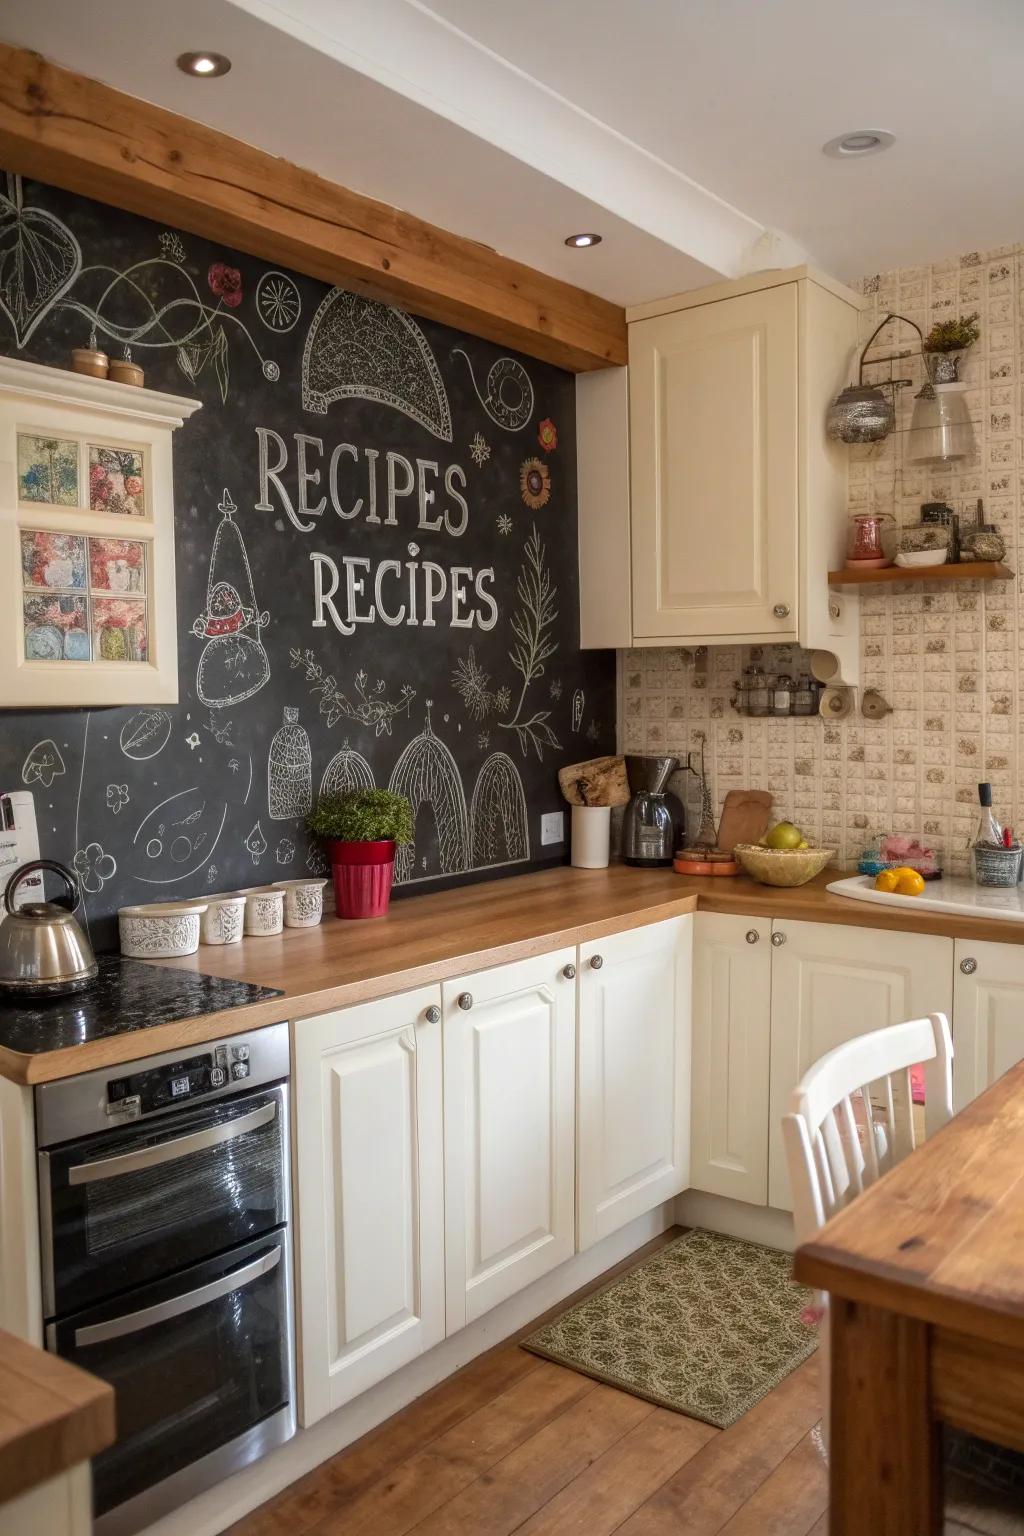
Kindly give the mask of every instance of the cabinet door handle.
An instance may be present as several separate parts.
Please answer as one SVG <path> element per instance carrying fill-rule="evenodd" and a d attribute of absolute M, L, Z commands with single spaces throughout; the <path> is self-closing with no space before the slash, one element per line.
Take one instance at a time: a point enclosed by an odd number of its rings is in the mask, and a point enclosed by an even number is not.
<path fill-rule="evenodd" d="M 590 958 L 589 963 L 590 967 L 595 970 L 601 969 L 603 965 L 603 957 L 599 954 L 595 954 Z"/>
<path fill-rule="evenodd" d="M 776 931 L 771 936 L 771 944 L 777 948 L 783 946 L 786 942 L 786 935 L 782 932 Z"/>
<path fill-rule="evenodd" d="M 565 979 L 570 980 L 575 979 L 577 973 L 575 964 L 569 963 L 563 967 L 562 974 Z"/>
<path fill-rule="evenodd" d="M 473 1006 L 473 997 L 471 993 L 467 991 L 459 994 L 457 998 L 457 1004 L 460 1009 L 464 1011 L 469 1011 Z"/>
<path fill-rule="evenodd" d="M 791 610 L 789 605 L 784 603 L 779 603 L 774 605 L 773 610 L 773 616 L 777 619 L 781 620 L 789 617 Z"/>
<path fill-rule="evenodd" d="M 960 969 L 963 974 L 967 975 L 971 975 L 975 973 L 977 969 L 977 960 L 973 957 L 968 956 L 963 959 L 960 964 Z"/>
<path fill-rule="evenodd" d="M 424 1017 L 427 1023 L 431 1024 L 435 1024 L 439 1022 L 441 1018 L 441 1011 L 439 1007 L 435 1005 L 431 1005 L 426 1008 Z"/>
<path fill-rule="evenodd" d="M 746 932 L 745 938 L 747 943 L 752 945 L 757 943 L 759 941 L 760 935 L 758 931 L 754 929 L 751 929 Z"/>

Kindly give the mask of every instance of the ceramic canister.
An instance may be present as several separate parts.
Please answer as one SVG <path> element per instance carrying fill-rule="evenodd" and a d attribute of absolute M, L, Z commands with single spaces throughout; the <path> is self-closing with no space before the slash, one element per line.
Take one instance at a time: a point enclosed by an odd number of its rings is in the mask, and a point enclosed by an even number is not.
<path fill-rule="evenodd" d="M 208 945 L 219 945 L 235 943 L 241 940 L 243 933 L 246 897 L 241 895 L 210 896 L 207 909 L 202 918 L 201 943 Z"/>
<path fill-rule="evenodd" d="M 171 902 L 120 908 L 118 914 L 121 952 L 124 956 L 147 959 L 176 957 L 195 953 L 199 944 L 201 918 L 206 909 L 206 902 Z"/>
<path fill-rule="evenodd" d="M 271 885 L 259 887 L 246 888 L 236 893 L 245 897 L 244 934 L 251 936 L 265 936 L 283 932 L 284 891 Z"/>
<path fill-rule="evenodd" d="M 323 889 L 327 882 L 322 878 L 309 878 L 278 881 L 273 882 L 274 886 L 284 892 L 284 923 L 286 927 L 296 927 L 315 926 L 320 922 L 323 914 Z"/>

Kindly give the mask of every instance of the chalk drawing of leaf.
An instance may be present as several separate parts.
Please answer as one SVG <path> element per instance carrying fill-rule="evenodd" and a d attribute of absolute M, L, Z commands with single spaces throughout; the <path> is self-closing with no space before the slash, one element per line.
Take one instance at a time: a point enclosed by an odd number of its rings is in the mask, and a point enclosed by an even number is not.
<path fill-rule="evenodd" d="M 81 251 L 73 235 L 58 219 L 43 210 L 21 207 L 21 179 L 8 177 L 8 187 L 14 196 L 0 197 L 0 307 L 12 323 L 18 348 L 25 346 L 36 327 L 77 278 L 81 269 Z"/>

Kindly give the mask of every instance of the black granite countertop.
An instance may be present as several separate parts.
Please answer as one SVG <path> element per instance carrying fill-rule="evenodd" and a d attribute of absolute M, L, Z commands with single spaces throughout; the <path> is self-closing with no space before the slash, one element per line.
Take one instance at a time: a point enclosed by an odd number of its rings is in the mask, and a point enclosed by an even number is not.
<path fill-rule="evenodd" d="M 116 1035 L 267 1000 L 283 995 L 279 989 L 182 970 L 171 969 L 111 954 L 98 955 L 99 976 L 86 991 L 63 997 L 25 1001 L 0 1000 L 0 1046 L 25 1054 L 40 1054 Z"/>

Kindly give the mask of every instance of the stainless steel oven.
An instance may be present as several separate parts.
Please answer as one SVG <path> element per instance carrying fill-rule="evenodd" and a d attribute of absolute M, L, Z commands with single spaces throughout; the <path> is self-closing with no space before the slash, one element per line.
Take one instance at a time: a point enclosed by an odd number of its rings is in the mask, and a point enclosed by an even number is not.
<path fill-rule="evenodd" d="M 128 1536 L 291 1436 L 295 1430 L 286 1024 L 42 1086 L 35 1090 L 47 1348 L 110 1382 L 115 1387 L 118 1441 L 93 1462 L 97 1536 Z"/>

